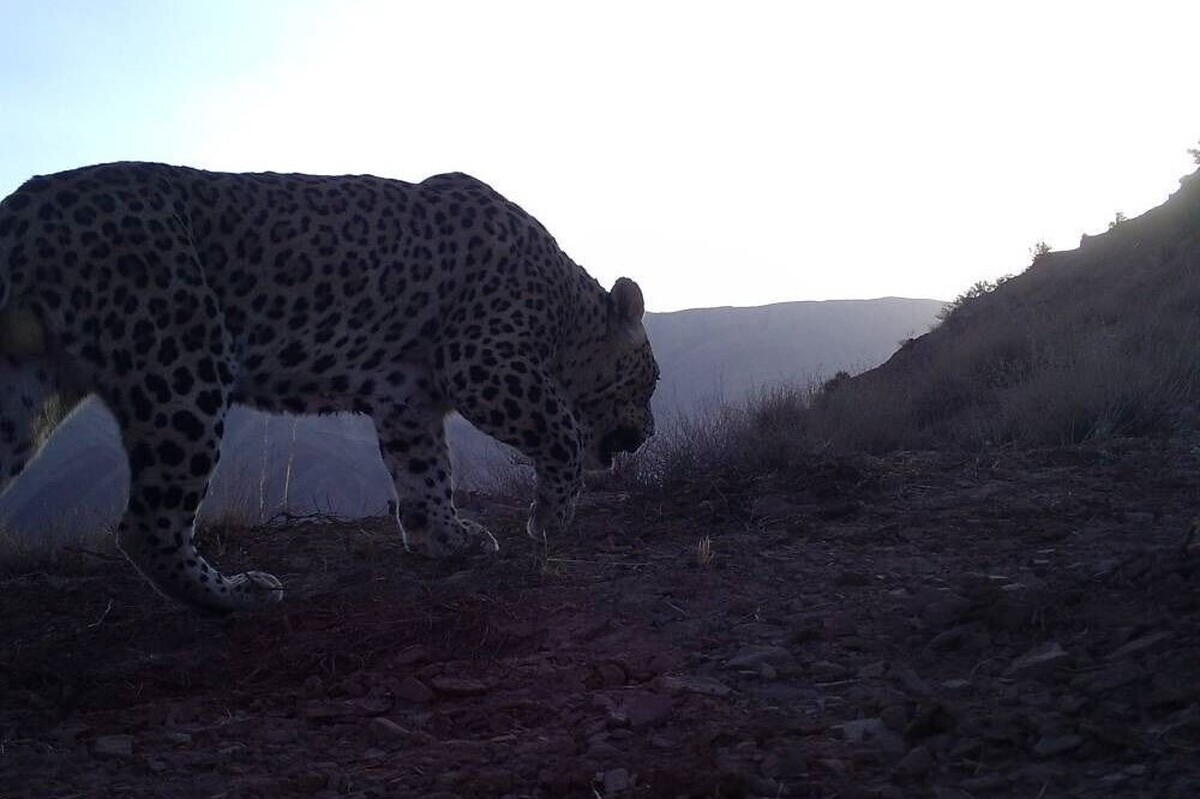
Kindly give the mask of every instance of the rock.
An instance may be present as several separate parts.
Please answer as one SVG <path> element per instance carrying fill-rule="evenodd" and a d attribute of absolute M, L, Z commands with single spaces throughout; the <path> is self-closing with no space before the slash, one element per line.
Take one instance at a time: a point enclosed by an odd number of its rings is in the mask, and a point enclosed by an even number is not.
<path fill-rule="evenodd" d="M 612 744 L 606 741 L 597 740 L 590 743 L 586 750 L 587 756 L 597 761 L 602 761 L 618 757 L 620 756 L 620 750 Z"/>
<path fill-rule="evenodd" d="M 942 702 L 934 700 L 923 702 L 918 708 L 913 718 L 905 728 L 903 734 L 906 740 L 912 741 L 951 731 L 957 726 L 957 718 L 954 710 Z"/>
<path fill-rule="evenodd" d="M 917 592 L 912 599 L 911 607 L 928 626 L 935 628 L 949 628 L 960 622 L 973 609 L 973 602 L 947 589 L 926 588 Z"/>
<path fill-rule="evenodd" d="M 963 780 L 959 785 L 971 795 L 1009 791 L 1009 781 L 1001 775 L 995 774 L 988 774 Z"/>
<path fill-rule="evenodd" d="M 926 647 L 931 651 L 938 652 L 947 652 L 960 649 L 967 637 L 969 625 L 960 625 L 937 634 Z"/>
<path fill-rule="evenodd" d="M 845 612 L 827 614 L 822 620 L 824 634 L 832 638 L 842 638 L 854 635 L 858 632 L 856 620 L 853 615 Z"/>
<path fill-rule="evenodd" d="M 1066 665 L 1069 660 L 1069 655 L 1057 641 L 1050 641 L 1037 645 L 1013 661 L 1005 672 L 1005 676 L 1032 679 L 1037 679 L 1047 676 L 1059 668 Z"/>
<path fill-rule="evenodd" d="M 916 746 L 900 762 L 896 768 L 896 773 L 901 776 L 911 778 L 919 778 L 924 776 L 934 769 L 935 763 L 933 756 L 925 746 Z"/>
<path fill-rule="evenodd" d="M 869 718 L 845 722 L 839 725 L 846 740 L 852 743 L 861 743 L 873 741 L 879 744 L 882 749 L 895 753 L 903 752 L 905 748 L 903 738 L 897 733 L 893 731 L 879 718 Z"/>
<path fill-rule="evenodd" d="M 724 664 L 728 668 L 739 668 L 756 669 L 761 663 L 769 663 L 774 666 L 784 665 L 794 660 L 791 652 L 783 647 L 770 645 L 744 647 Z"/>
<path fill-rule="evenodd" d="M 835 584 L 839 586 L 850 587 L 862 587 L 870 584 L 871 580 L 870 576 L 860 571 L 852 570 L 847 570 L 840 573 L 835 579 Z"/>
<path fill-rule="evenodd" d="M 599 775 L 598 781 L 602 784 L 605 795 L 611 795 L 628 790 L 632 787 L 632 783 L 631 776 L 628 770 L 624 768 L 616 768 L 604 772 Z"/>
<path fill-rule="evenodd" d="M 992 629 L 1009 632 L 1014 632 L 1028 627 L 1038 606 L 1036 601 L 1017 597 L 1001 601 L 990 607 L 985 614 L 986 621 Z"/>
<path fill-rule="evenodd" d="M 1125 644 L 1118 649 L 1106 656 L 1105 660 L 1117 660 L 1139 655 L 1147 654 L 1159 648 L 1165 643 L 1173 638 L 1173 634 L 1167 630 L 1143 635 Z"/>
<path fill-rule="evenodd" d="M 288 726 L 284 726 L 277 720 L 274 720 L 262 730 L 261 735 L 264 742 L 271 744 L 287 744 L 296 741 L 298 737 L 298 732 L 294 727 Z"/>
<path fill-rule="evenodd" d="M 604 662 L 595 667 L 595 678 L 597 683 L 602 687 L 617 687 L 625 684 L 627 680 L 627 676 L 625 670 L 620 664 L 612 662 Z"/>
<path fill-rule="evenodd" d="M 411 730 L 386 717 L 374 717 L 368 725 L 368 732 L 375 741 L 380 743 L 391 742 L 403 742 L 415 745 L 427 745 L 436 742 L 436 738 L 428 733 L 418 730 Z"/>
<path fill-rule="evenodd" d="M 1033 748 L 1034 755 L 1041 758 L 1051 757 L 1071 751 L 1079 747 L 1083 742 L 1083 737 L 1074 734 L 1054 736 L 1043 736 L 1036 743 Z"/>
<path fill-rule="evenodd" d="M 1110 668 L 1101 671 L 1093 675 L 1081 686 L 1084 691 L 1091 695 L 1103 694 L 1142 680 L 1147 676 L 1147 672 L 1142 668 L 1130 662 L 1123 662 Z"/>
<path fill-rule="evenodd" d="M 666 720 L 673 711 L 673 703 L 671 697 L 646 691 L 628 691 L 620 699 L 620 703 L 612 715 L 615 720 L 626 723 L 635 728 L 654 726 Z"/>
<path fill-rule="evenodd" d="M 428 653 L 425 647 L 420 645 L 413 645 L 395 655 L 390 662 L 394 665 L 412 665 L 425 660 L 428 658 Z"/>
<path fill-rule="evenodd" d="M 377 717 L 371 720 L 368 728 L 372 735 L 379 739 L 405 739 L 410 734 L 409 730 L 396 723 L 390 719 L 383 717 Z"/>
<path fill-rule="evenodd" d="M 893 704 L 884 708 L 880 714 L 880 720 L 890 729 L 896 732 L 902 732 L 908 723 L 908 714 L 906 708 L 901 704 Z"/>
<path fill-rule="evenodd" d="M 133 735 L 125 734 L 100 736 L 93 741 L 92 752 L 95 757 L 101 759 L 128 757 L 132 756 Z"/>
<path fill-rule="evenodd" d="M 887 671 L 887 661 L 876 661 L 862 667 L 858 670 L 857 675 L 860 679 L 874 679 L 882 677 Z"/>
<path fill-rule="evenodd" d="M 928 683 L 916 673 L 913 669 L 906 667 L 899 667 L 892 670 L 891 675 L 908 693 L 923 696 L 927 696 L 931 694 L 932 690 Z"/>
<path fill-rule="evenodd" d="M 1080 695 L 1072 694 L 1066 694 L 1061 696 L 1057 704 L 1059 711 L 1068 715 L 1074 715 L 1078 713 L 1088 704 L 1088 700 Z"/>
<path fill-rule="evenodd" d="M 54 729 L 52 733 L 55 740 L 62 744 L 67 745 L 74 744 L 79 736 L 91 729 L 89 725 L 79 723 L 63 725 Z"/>
<path fill-rule="evenodd" d="M 825 660 L 819 660 L 810 664 L 810 669 L 816 681 L 821 682 L 835 682 L 843 680 L 850 676 L 850 670 L 842 665 Z"/>
<path fill-rule="evenodd" d="M 758 519 L 766 519 L 783 520 L 798 515 L 798 508 L 790 496 L 782 494 L 769 494 L 757 498 L 751 503 L 750 512 L 752 517 Z"/>
<path fill-rule="evenodd" d="M 435 697 L 432 690 L 417 678 L 410 676 L 403 679 L 397 687 L 395 693 L 397 697 L 406 701 L 419 704 L 427 703 Z"/>
<path fill-rule="evenodd" d="M 802 777 L 807 774 L 809 767 L 807 746 L 795 741 L 784 745 L 782 749 L 774 753 L 769 761 L 771 773 L 777 776 L 788 778 Z"/>
<path fill-rule="evenodd" d="M 439 693 L 457 697 L 479 696 L 487 693 L 491 690 L 491 686 L 483 681 L 470 678 L 462 678 L 447 676 L 436 676 L 431 681 L 431 685 L 434 690 Z"/>
<path fill-rule="evenodd" d="M 163 735 L 166 741 L 174 745 L 179 746 L 190 745 L 193 740 L 192 735 L 186 732 L 174 731 L 168 731 Z"/>
<path fill-rule="evenodd" d="M 717 679 L 703 676 L 683 675 L 664 675 L 657 683 L 664 689 L 675 693 L 682 692 L 687 692 L 720 697 L 729 695 L 732 689 Z"/>

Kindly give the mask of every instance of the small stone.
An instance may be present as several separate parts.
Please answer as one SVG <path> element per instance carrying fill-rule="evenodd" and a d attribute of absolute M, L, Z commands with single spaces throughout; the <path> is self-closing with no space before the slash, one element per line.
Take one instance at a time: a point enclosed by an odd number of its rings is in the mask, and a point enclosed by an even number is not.
<path fill-rule="evenodd" d="M 586 752 L 587 756 L 597 761 L 614 758 L 620 755 L 620 750 L 610 743 L 606 741 L 594 741 L 588 745 Z"/>
<path fill-rule="evenodd" d="M 174 731 L 168 731 L 163 735 L 166 741 L 174 745 L 179 746 L 190 745 L 193 740 L 192 735 L 186 732 Z"/>
<path fill-rule="evenodd" d="M 385 717 L 377 717 L 372 719 L 368 726 L 369 733 L 377 740 L 406 740 L 411 734 L 410 730 Z"/>
<path fill-rule="evenodd" d="M 819 660 L 811 663 L 810 668 L 815 679 L 819 682 L 837 682 L 845 679 L 850 675 L 850 671 L 845 666 L 826 660 Z"/>
<path fill-rule="evenodd" d="M 852 743 L 860 743 L 871 741 L 878 743 L 882 749 L 890 752 L 897 753 L 904 751 L 905 746 L 902 736 L 890 729 L 880 718 L 870 718 L 845 722 L 839 725 L 846 740 Z"/>
<path fill-rule="evenodd" d="M 908 667 L 899 667 L 892 670 L 892 676 L 908 693 L 923 696 L 927 696 L 931 694 L 932 690 L 928 683 L 922 678 L 912 669 Z"/>
<path fill-rule="evenodd" d="M 917 709 L 911 721 L 905 728 L 903 734 L 907 740 L 912 741 L 952 731 L 957 726 L 957 719 L 954 710 L 942 701 L 924 701 Z"/>
<path fill-rule="evenodd" d="M 277 723 L 273 723 L 263 729 L 261 734 L 262 738 L 266 743 L 279 745 L 291 743 L 297 740 L 298 732 L 294 727 L 286 726 Z"/>
<path fill-rule="evenodd" d="M 1109 660 L 1117 660 L 1138 655 L 1147 654 L 1159 648 L 1174 637 L 1168 630 L 1163 632 L 1149 633 L 1130 641 L 1105 657 Z"/>
<path fill-rule="evenodd" d="M 918 778 L 928 774 L 933 768 L 935 763 L 932 755 L 925 746 L 916 746 L 899 763 L 896 768 L 898 774 L 905 777 Z"/>
<path fill-rule="evenodd" d="M 791 518 L 797 514 L 798 510 L 792 498 L 783 494 L 769 494 L 757 498 L 751 503 L 750 512 L 752 516 L 757 519 L 782 520 Z"/>
<path fill-rule="evenodd" d="M 970 680 L 962 678 L 952 678 L 942 682 L 942 688 L 947 692 L 953 694 L 959 694 L 964 693 L 971 689 L 973 684 Z"/>
<path fill-rule="evenodd" d="M 620 706 L 615 713 L 617 719 L 626 721 L 631 726 L 637 728 L 656 725 L 666 720 L 671 714 L 673 710 L 673 702 L 669 696 L 643 691 L 630 691 L 622 697 Z"/>
<path fill-rule="evenodd" d="M 95 758 L 111 758 L 128 757 L 132 755 L 133 736 L 124 734 L 97 737 L 93 743 L 92 751 Z"/>
<path fill-rule="evenodd" d="M 624 768 L 616 768 L 603 772 L 601 779 L 605 795 L 610 795 L 625 791 L 632 787 L 631 776 L 628 770 Z"/>
<path fill-rule="evenodd" d="M 887 667 L 886 661 L 877 661 L 862 667 L 858 671 L 857 676 L 862 679 L 873 679 L 882 677 L 886 673 Z"/>
<path fill-rule="evenodd" d="M 427 659 L 428 655 L 426 648 L 420 645 L 415 645 L 403 650 L 393 657 L 391 661 L 393 665 L 412 665 Z"/>
<path fill-rule="evenodd" d="M 883 709 L 880 714 L 880 720 L 890 729 L 897 732 L 902 732 L 908 724 L 908 714 L 904 706 L 899 704 L 894 704 Z"/>
<path fill-rule="evenodd" d="M 452 696 L 461 697 L 476 696 L 488 693 L 492 689 L 488 684 L 480 680 L 469 678 L 462 678 L 446 676 L 436 676 L 431 681 L 431 686 L 436 692 Z"/>
<path fill-rule="evenodd" d="M 1069 656 L 1057 641 L 1049 641 L 1034 647 L 1021 656 L 1012 661 L 1005 673 L 1008 676 L 1035 679 L 1048 675 L 1068 662 Z"/>
<path fill-rule="evenodd" d="M 1083 744 L 1083 737 L 1073 734 L 1055 736 L 1044 736 L 1038 740 L 1033 749 L 1035 756 L 1042 758 L 1051 757 L 1071 751 Z"/>
<path fill-rule="evenodd" d="M 948 590 L 927 589 L 916 594 L 914 606 L 924 622 L 933 628 L 947 628 L 956 625 L 973 609 L 973 602 Z"/>
<path fill-rule="evenodd" d="M 840 573 L 835 579 L 835 584 L 848 587 L 861 587 L 870 584 L 871 581 L 870 576 L 862 572 L 853 570 L 847 570 Z"/>
<path fill-rule="evenodd" d="M 830 613 L 822 619 L 824 633 L 828 636 L 834 638 L 842 638 L 856 634 L 858 630 L 854 616 L 845 612 Z"/>
<path fill-rule="evenodd" d="M 1130 662 L 1123 662 L 1096 674 L 1083 686 L 1083 690 L 1092 695 L 1107 693 L 1130 684 L 1140 681 L 1147 676 L 1146 670 Z"/>
<path fill-rule="evenodd" d="M 627 678 L 625 671 L 619 664 L 611 662 L 600 663 L 596 668 L 596 676 L 599 683 L 602 687 L 616 687 L 625 685 Z"/>
<path fill-rule="evenodd" d="M 782 647 L 771 645 L 753 646 L 744 648 L 727 661 L 725 665 L 729 668 L 747 668 L 756 669 L 761 663 L 769 663 L 774 666 L 785 665 L 793 660 L 793 656 L 790 651 Z"/>
<path fill-rule="evenodd" d="M 86 724 L 77 723 L 64 725 L 57 728 L 53 731 L 53 735 L 56 740 L 63 744 L 73 744 L 80 735 L 92 729 Z"/>
<path fill-rule="evenodd" d="M 1005 791 L 1009 790 L 1009 781 L 1000 775 L 996 774 L 989 774 L 963 780 L 959 786 L 972 795 Z"/>
<path fill-rule="evenodd" d="M 685 675 L 664 675 L 658 683 L 663 689 L 673 692 L 687 692 L 720 697 L 729 695 L 732 689 L 717 679 L 703 676 Z"/>
<path fill-rule="evenodd" d="M 419 704 L 427 703 L 434 698 L 434 694 L 432 690 L 422 682 L 414 677 L 410 676 L 403 679 L 397 687 L 395 692 L 397 697 L 406 701 Z"/>

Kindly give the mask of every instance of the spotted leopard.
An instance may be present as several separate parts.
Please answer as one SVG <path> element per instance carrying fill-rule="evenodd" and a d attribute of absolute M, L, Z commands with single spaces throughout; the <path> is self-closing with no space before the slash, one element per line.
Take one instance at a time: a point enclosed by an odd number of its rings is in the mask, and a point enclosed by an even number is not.
<path fill-rule="evenodd" d="M 536 219 L 480 181 L 463 174 L 443 174 L 415 184 L 369 176 L 219 173 L 153 163 L 114 163 L 32 178 L 0 204 L 0 489 L 17 476 L 44 439 L 38 425 L 51 401 L 70 407 L 89 394 L 99 397 L 118 422 L 130 469 L 129 501 L 116 533 L 121 550 L 160 593 L 188 604 L 224 612 L 280 601 L 281 581 L 261 571 L 226 576 L 197 550 L 193 535 L 195 518 L 219 458 L 224 416 L 233 403 L 285 414 L 360 413 L 375 421 L 382 457 L 394 480 L 396 519 L 407 549 L 435 558 L 495 542 L 484 527 L 458 516 L 443 423 L 452 411 L 531 458 L 538 482 L 526 529 L 535 537 L 570 523 L 585 468 L 606 468 L 616 453 L 635 450 L 655 429 L 649 404 L 659 372 L 643 327 L 643 296 L 635 282 L 621 277 L 608 292 L 568 257 Z"/>

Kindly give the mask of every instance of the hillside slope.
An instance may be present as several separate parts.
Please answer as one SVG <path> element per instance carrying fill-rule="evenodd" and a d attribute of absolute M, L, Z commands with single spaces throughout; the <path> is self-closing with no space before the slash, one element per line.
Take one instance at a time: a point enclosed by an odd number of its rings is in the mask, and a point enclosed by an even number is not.
<path fill-rule="evenodd" d="M 1078 249 L 1040 256 L 1026 272 L 1003 282 L 992 291 L 962 302 L 941 326 L 905 345 L 883 365 L 837 386 L 818 401 L 810 420 L 815 436 L 846 446 L 879 450 L 945 440 L 974 445 L 989 442 L 1070 443 L 1116 435 L 1165 434 L 1193 423 L 1200 392 L 1200 350 L 1195 344 L 1200 327 L 1200 175 L 1183 177 L 1180 188 L 1163 204 L 1098 236 L 1085 236 Z"/>

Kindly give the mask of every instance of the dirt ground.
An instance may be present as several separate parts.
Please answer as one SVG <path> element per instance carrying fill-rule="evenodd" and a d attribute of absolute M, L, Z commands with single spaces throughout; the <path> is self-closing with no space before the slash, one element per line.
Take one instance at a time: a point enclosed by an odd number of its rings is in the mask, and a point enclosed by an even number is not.
<path fill-rule="evenodd" d="M 76 552 L 24 569 L 8 566 L 0 590 L 0 797 L 677 797 L 1200 797 L 1200 548 L 1185 549 L 1185 533 L 1200 508 L 1200 452 L 1178 445 L 1130 441 L 1089 448 L 815 459 L 803 474 L 744 482 L 697 483 L 658 498 L 594 490 L 581 508 L 577 527 L 540 563 L 522 532 L 523 503 L 478 499 L 469 507 L 504 540 L 501 555 L 432 564 L 407 555 L 383 522 L 281 526 L 211 539 L 208 550 L 232 571 L 251 564 L 282 576 L 290 594 L 280 610 L 228 618 L 199 617 L 166 604 L 109 552 Z"/>

